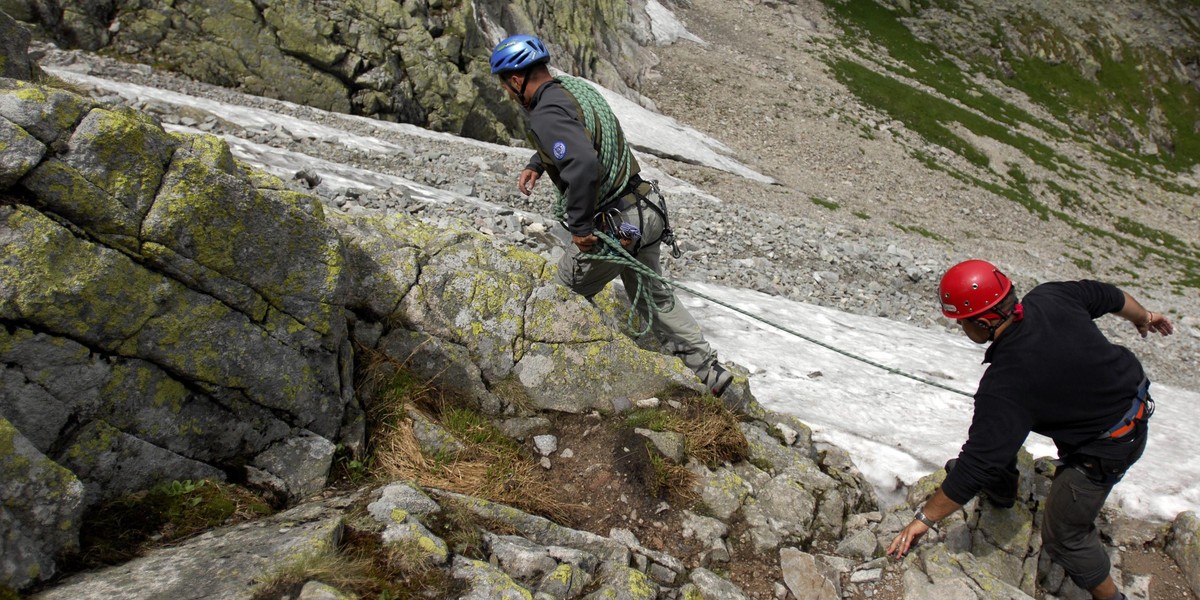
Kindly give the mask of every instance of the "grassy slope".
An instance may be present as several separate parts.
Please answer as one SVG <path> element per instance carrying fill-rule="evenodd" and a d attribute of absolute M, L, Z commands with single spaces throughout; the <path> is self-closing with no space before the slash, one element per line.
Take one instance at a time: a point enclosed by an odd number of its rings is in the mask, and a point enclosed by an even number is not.
<path fill-rule="evenodd" d="M 1058 219 L 1090 238 L 1111 240 L 1140 259 L 1153 254 L 1178 264 L 1184 276 L 1172 282 L 1178 290 L 1200 287 L 1200 244 L 1111 212 L 1100 203 L 1083 200 L 1083 194 L 1124 193 L 1041 140 L 1068 142 L 1086 147 L 1111 169 L 1169 192 L 1196 196 L 1200 190 L 1179 183 L 1174 174 L 1190 172 L 1200 160 L 1200 91 L 1188 83 L 1167 76 L 1172 61 L 1189 59 L 1156 50 L 1136 49 L 1123 43 L 1115 52 L 1092 39 L 1075 46 L 1050 23 L 1033 14 L 1023 14 L 1019 23 L 996 23 L 992 45 L 1012 69 L 1004 74 L 997 62 L 980 53 L 954 54 L 918 39 L 901 20 L 905 16 L 873 2 L 827 0 L 849 35 L 843 42 L 850 56 L 836 49 L 827 56 L 834 73 L 861 101 L 882 111 L 931 142 L 958 154 L 980 170 L 966 173 L 913 150 L 931 168 L 942 170 L 967 184 L 984 188 L 1029 210 L 1044 220 Z M 990 165 L 988 155 L 960 135 L 955 128 L 965 128 L 978 137 L 993 139 L 1019 151 L 1040 174 L 1034 179 L 1018 164 Z M 1099 68 L 1090 79 L 1070 61 L 1052 61 L 1017 53 L 1001 32 L 1036 41 L 1025 45 L 1052 57 L 1083 49 Z M 1150 114 L 1158 114 L 1158 129 L 1169 131 L 1172 147 L 1163 146 L 1157 154 L 1141 154 L 1109 145 L 1105 139 L 1129 140 L 1133 128 L 1141 139 L 1151 136 Z M 995 94 L 977 82 L 976 75 L 1017 89 L 1054 119 L 1041 118 Z M 916 16 L 936 2 L 912 2 Z M 865 42 L 886 49 L 888 56 L 882 59 Z M 1089 265 L 1088 257 L 1070 257 L 1079 266 Z M 1036 137 L 1022 133 L 1031 129 L 1041 132 Z"/>

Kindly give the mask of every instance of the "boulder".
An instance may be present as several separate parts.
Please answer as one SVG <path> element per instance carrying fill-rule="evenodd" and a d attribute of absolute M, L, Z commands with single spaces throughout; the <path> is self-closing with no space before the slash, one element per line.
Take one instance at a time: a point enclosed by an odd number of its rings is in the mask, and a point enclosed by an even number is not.
<path fill-rule="evenodd" d="M 32 80 L 40 74 L 40 70 L 34 61 L 29 59 L 27 50 L 31 35 L 27 29 L 2 10 L 0 10 L 0 77 L 25 80 Z"/>
<path fill-rule="evenodd" d="M 1166 546 L 1166 551 L 1179 567 L 1192 590 L 1195 594 L 1200 595 L 1200 517 L 1195 512 L 1187 511 L 1179 514 L 1170 527 L 1169 540 Z"/>
<path fill-rule="evenodd" d="M 45 600 L 70 599 L 74 600 L 122 597 L 134 591 L 141 597 L 176 598 L 213 598 L 250 599 L 254 585 L 276 571 L 323 554 L 335 551 L 340 542 L 343 528 L 343 517 L 339 511 L 320 502 L 300 506 L 254 523 L 230 526 L 213 530 L 174 547 L 158 549 L 121 565 L 69 577 L 57 586 L 34 597 Z"/>
<path fill-rule="evenodd" d="M 84 487 L 71 472 L 55 463 L 36 448 L 8 421 L 0 416 L 0 589 L 6 587 L 18 589 L 51 578 L 56 572 L 54 560 L 58 553 L 76 548 L 83 509 Z"/>

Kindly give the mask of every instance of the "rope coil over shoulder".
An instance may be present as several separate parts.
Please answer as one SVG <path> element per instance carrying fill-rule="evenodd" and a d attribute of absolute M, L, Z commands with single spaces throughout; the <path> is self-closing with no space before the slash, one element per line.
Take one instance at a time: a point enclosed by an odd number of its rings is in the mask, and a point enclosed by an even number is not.
<path fill-rule="evenodd" d="M 580 106 L 586 130 L 590 133 L 597 148 L 600 164 L 610 166 L 600 182 L 598 208 L 603 207 L 615 201 L 620 195 L 629 179 L 633 161 L 629 146 L 616 133 L 619 129 L 619 125 L 614 115 L 601 95 L 584 80 L 568 76 L 561 76 L 555 79 L 573 96 Z M 566 196 L 558 189 L 556 202 L 554 206 L 554 217 L 560 221 L 564 220 L 566 212 Z"/>

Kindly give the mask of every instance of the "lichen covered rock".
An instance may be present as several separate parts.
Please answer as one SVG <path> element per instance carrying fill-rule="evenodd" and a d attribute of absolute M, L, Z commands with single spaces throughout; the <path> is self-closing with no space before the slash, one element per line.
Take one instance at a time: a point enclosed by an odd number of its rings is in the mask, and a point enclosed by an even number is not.
<path fill-rule="evenodd" d="M 54 558 L 60 552 L 75 548 L 83 510 L 83 486 L 71 472 L 56 464 L 39 451 L 4 418 L 0 416 L 0 587 L 22 588 L 32 583 L 50 578 L 55 574 Z"/>
<path fill-rule="evenodd" d="M 657 59 L 645 46 L 653 42 L 646 33 L 650 20 L 644 4 L 603 0 L 589 4 L 588 19 L 578 18 L 578 5 L 560 0 L 524 0 L 512 3 L 378 2 L 367 0 L 337 2 L 222 0 L 177 0 L 170 2 L 111 2 L 105 10 L 67 5 L 60 11 L 40 9 L 35 3 L 11 2 L 18 18 L 35 21 L 63 44 L 90 50 L 106 48 L 146 64 L 154 64 L 206 82 L 328 110 L 367 115 L 496 142 L 522 137 L 519 109 L 506 100 L 490 71 L 487 58 L 499 35 L 537 33 L 549 43 L 555 66 L 641 100 L 634 90 Z"/>

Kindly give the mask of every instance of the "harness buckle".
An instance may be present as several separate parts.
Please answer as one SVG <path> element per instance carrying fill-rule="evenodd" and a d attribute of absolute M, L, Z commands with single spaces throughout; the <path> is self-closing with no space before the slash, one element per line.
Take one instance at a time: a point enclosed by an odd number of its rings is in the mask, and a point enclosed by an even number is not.
<path fill-rule="evenodd" d="M 1155 407 L 1153 399 L 1148 395 L 1149 380 L 1144 378 L 1138 389 L 1137 394 L 1131 403 L 1130 408 L 1118 422 L 1106 431 L 1100 434 L 1099 439 L 1119 439 L 1131 433 L 1136 427 L 1137 423 L 1148 420 L 1152 416 Z"/>

